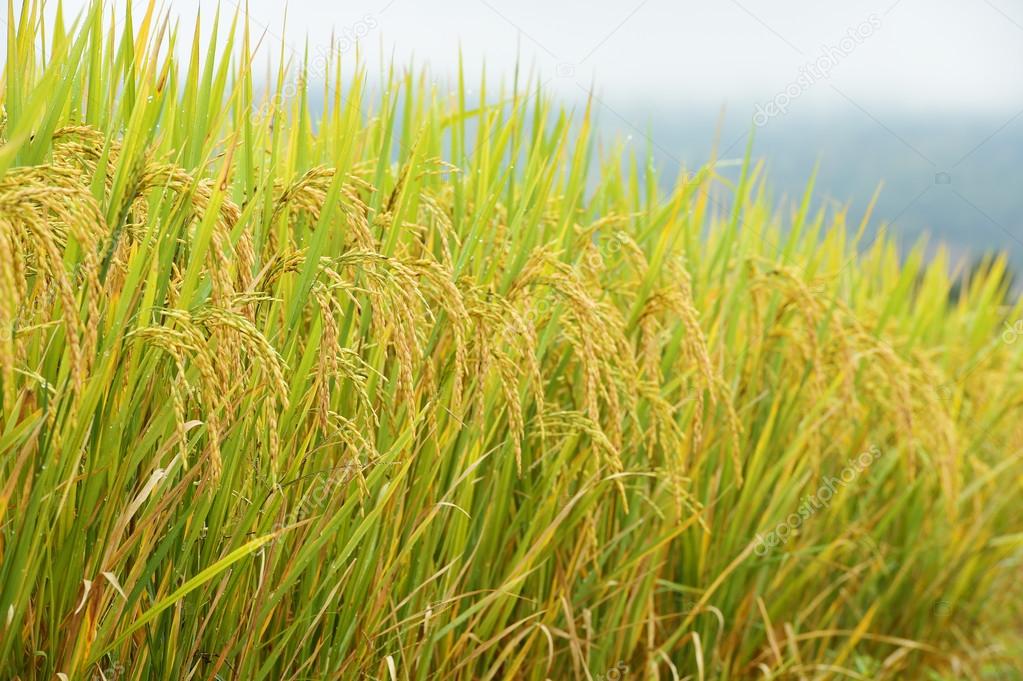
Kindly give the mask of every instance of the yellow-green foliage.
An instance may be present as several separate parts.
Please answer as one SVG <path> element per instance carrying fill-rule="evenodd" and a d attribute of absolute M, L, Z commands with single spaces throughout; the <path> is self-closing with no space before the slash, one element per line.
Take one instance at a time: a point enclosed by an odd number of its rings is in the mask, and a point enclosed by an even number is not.
<path fill-rule="evenodd" d="M 0 174 L 0 677 L 6 679 L 377 679 L 840 678 L 977 678 L 1012 665 L 992 631 L 1019 620 L 1017 584 L 1021 547 L 1023 345 L 1007 334 L 1023 310 L 1006 304 L 1002 260 L 974 280 L 953 304 L 945 254 L 924 265 L 922 246 L 901 259 L 887 236 L 864 244 L 864 225 L 847 229 L 847 209 L 773 208 L 764 196 L 760 165 L 747 161 L 737 185 L 705 167 L 665 194 L 614 153 L 594 159 L 589 110 L 571 124 L 533 83 L 477 88 L 480 105 L 467 104 L 466 82 L 440 92 L 423 73 L 390 71 L 380 95 L 368 95 L 365 74 L 332 56 L 319 81 L 300 76 L 295 97 L 281 97 L 292 77 L 284 66 L 267 95 L 254 86 L 246 21 L 223 22 L 207 48 L 154 11 L 108 23 L 99 3 L 75 23 L 42 24 L 40 1 L 28 0 L 9 9 Z M 323 87 L 326 109 L 312 118 L 307 87 Z M 187 66 L 172 58 L 181 43 L 194 46 Z"/>

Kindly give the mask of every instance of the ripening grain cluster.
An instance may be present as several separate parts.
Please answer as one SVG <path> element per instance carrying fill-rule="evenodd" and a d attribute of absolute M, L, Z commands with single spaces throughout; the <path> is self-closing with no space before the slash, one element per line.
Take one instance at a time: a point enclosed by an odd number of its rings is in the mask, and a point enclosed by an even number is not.
<path fill-rule="evenodd" d="M 424 71 L 385 68 L 379 90 L 340 48 L 315 75 L 283 47 L 278 70 L 262 76 L 244 15 L 221 18 L 214 36 L 170 22 L 151 2 L 114 16 L 98 2 L 82 16 L 43 20 L 42 1 L 9 4 L 0 150 L 0 679 L 146 680 L 465 679 L 989 679 L 1017 668 L 1023 517 L 1023 345 L 1004 338 L 1023 310 L 1007 291 L 1004 259 L 994 259 L 950 295 L 956 278 L 944 251 L 927 260 L 924 245 L 900 254 L 890 236 L 868 237 L 869 207 L 771 203 L 760 164 L 748 156 L 737 182 L 710 165 L 660 189 L 648 162 L 594 142 L 590 108 L 567 116 L 530 77 L 439 87 Z"/>

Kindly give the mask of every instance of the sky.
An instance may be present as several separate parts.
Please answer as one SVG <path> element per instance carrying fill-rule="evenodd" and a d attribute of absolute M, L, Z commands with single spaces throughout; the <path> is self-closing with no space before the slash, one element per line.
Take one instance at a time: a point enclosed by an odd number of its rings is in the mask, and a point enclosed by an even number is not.
<path fill-rule="evenodd" d="M 456 72 L 459 48 L 474 71 L 485 61 L 489 74 L 510 75 L 516 63 L 532 68 L 549 87 L 563 97 L 581 96 L 592 84 L 608 101 L 649 101 L 661 106 L 730 106 L 754 111 L 787 91 L 798 94 L 800 107 L 862 106 L 922 110 L 979 110 L 1023 108 L 1023 0 L 851 0 L 815 2 L 792 0 L 568 0 L 430 0 L 297 0 L 287 4 L 276 0 L 247 0 L 252 28 L 278 49 L 282 38 L 295 56 L 308 41 L 312 54 L 329 46 L 332 32 L 375 63 L 382 54 L 427 65 L 442 78 Z M 165 0 L 186 27 L 201 6 L 205 19 L 211 19 L 217 5 L 209 0 Z M 71 13 L 86 6 L 87 0 L 64 0 Z M 233 12 L 238 6 L 234 0 L 222 0 L 222 10 Z M 826 68 L 807 70 L 814 63 Z"/>

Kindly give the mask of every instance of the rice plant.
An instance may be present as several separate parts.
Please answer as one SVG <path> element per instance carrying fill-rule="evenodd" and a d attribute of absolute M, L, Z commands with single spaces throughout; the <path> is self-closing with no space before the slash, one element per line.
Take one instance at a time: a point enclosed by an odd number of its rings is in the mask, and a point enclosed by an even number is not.
<path fill-rule="evenodd" d="M 252 61 L 257 41 L 242 14 L 222 18 L 211 36 L 175 24 L 150 1 L 140 17 L 125 9 L 116 23 L 99 1 L 81 16 L 44 21 L 42 1 L 8 4 L 6 65 L 0 91 L 0 677 L 6 679 L 831 679 L 985 679 L 1020 668 L 1007 630 L 1023 621 L 1019 589 L 1023 477 L 1023 345 L 1006 336 L 1023 314 L 1006 290 L 1005 261 L 998 258 L 961 286 L 944 250 L 927 260 L 923 243 L 906 253 L 846 207 L 811 208 L 810 193 L 796 206 L 774 204 L 749 150 L 738 183 L 722 176 L 713 162 L 660 190 L 648 162 L 595 144 L 591 107 L 570 117 L 529 77 L 438 87 L 426 71 L 390 67 L 377 93 L 362 67 L 338 48 L 315 75 L 285 50 L 267 88 Z"/>

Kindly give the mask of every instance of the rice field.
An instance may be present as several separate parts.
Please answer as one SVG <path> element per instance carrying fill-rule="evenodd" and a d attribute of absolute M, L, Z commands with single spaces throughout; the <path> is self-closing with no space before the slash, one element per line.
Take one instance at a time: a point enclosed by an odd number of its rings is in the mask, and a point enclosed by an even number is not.
<path fill-rule="evenodd" d="M 8 4 L 0 143 L 0 678 L 13 680 L 300 679 L 661 679 L 1020 679 L 1023 452 L 1023 305 L 1008 293 L 1004 258 L 963 281 L 944 250 L 926 259 L 924 244 L 902 252 L 883 228 L 874 238 L 869 206 L 813 208 L 811 181 L 801 202 L 776 203 L 766 188 L 763 165 L 747 152 L 738 182 L 710 165 L 681 172 L 671 191 L 659 190 L 650 162 L 596 142 L 592 107 L 567 113 L 524 73 L 441 87 L 426 70 L 386 65 L 374 76 L 340 48 L 314 71 L 283 49 L 270 75 L 250 58 L 260 40 L 241 15 L 224 12 L 214 36 L 169 21 L 153 2 L 117 17 L 97 1 L 85 15 L 44 20 L 40 0 Z"/>

